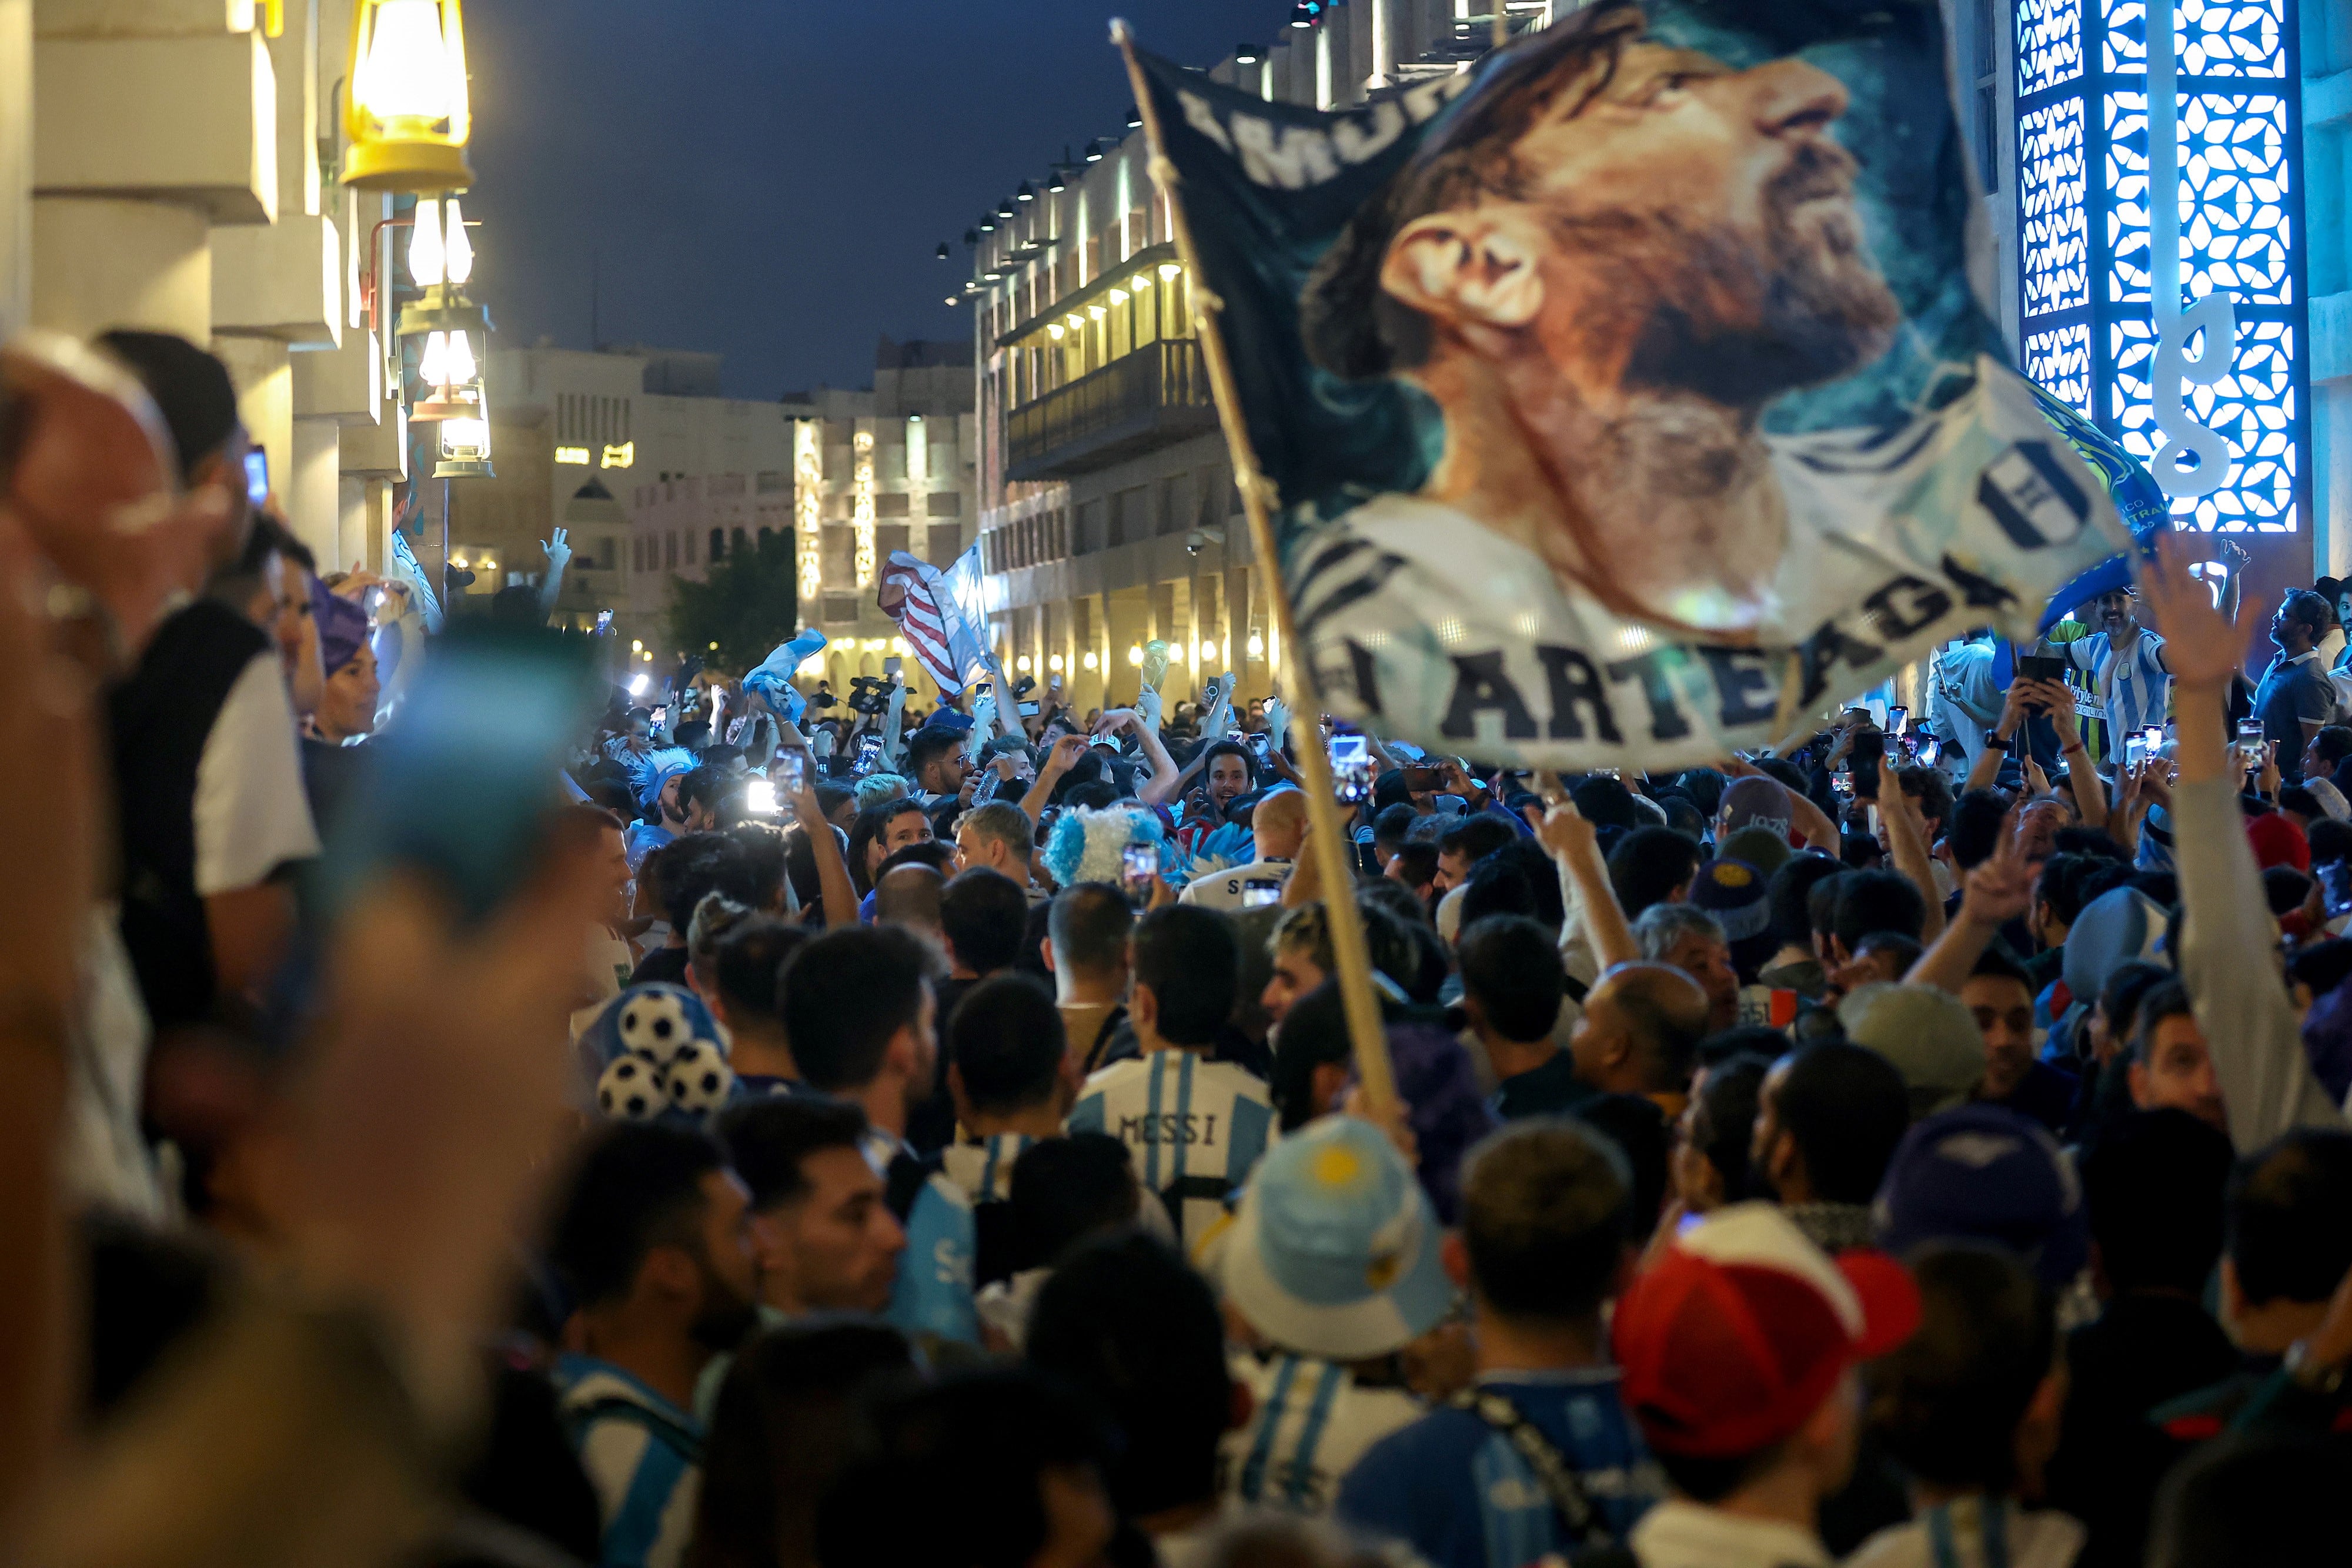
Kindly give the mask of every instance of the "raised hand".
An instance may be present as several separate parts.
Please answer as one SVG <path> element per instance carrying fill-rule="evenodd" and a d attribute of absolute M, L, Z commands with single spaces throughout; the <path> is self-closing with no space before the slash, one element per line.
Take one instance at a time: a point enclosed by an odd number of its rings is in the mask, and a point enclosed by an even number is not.
<path fill-rule="evenodd" d="M 567 541 L 568 529 L 560 526 L 552 529 L 552 538 L 541 543 L 551 569 L 559 569 L 569 561 L 572 554 Z"/>
<path fill-rule="evenodd" d="M 2020 808 L 2013 808 L 2004 819 L 1994 854 L 1964 874 L 1960 919 L 1992 930 L 2025 914 L 2031 906 L 2033 889 L 2032 871 L 2025 860 L 2016 829 Z"/>
<path fill-rule="evenodd" d="M 1291 716 L 1288 707 L 1277 698 L 1270 696 L 1265 702 L 1264 709 L 1265 724 L 1270 747 L 1276 751 L 1281 750 L 1285 743 Z"/>
<path fill-rule="evenodd" d="M 2215 689 L 2225 686 L 2238 671 L 2246 643 L 2239 627 L 2216 606 L 2209 586 L 2189 575 L 2191 546 L 2179 535 L 2166 534 L 2158 538 L 2157 562 L 2142 564 L 2140 592 L 2158 632 L 2165 639 L 2164 660 L 2178 684 L 2190 688 Z M 2242 614 L 2249 624 L 2266 622 L 2272 609 L 2266 598 L 2243 601 Z"/>
<path fill-rule="evenodd" d="M 1538 841 L 1554 858 L 1562 861 L 1598 857 L 1597 830 L 1570 802 L 1563 801 L 1546 811 L 1538 831 Z"/>

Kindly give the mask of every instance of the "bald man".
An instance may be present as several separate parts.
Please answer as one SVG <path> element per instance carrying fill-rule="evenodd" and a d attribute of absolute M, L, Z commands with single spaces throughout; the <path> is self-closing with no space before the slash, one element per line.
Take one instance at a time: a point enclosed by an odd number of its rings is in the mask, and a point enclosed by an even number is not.
<path fill-rule="evenodd" d="M 938 945 L 942 942 L 941 903 L 945 879 L 939 871 L 924 864 L 901 864 L 884 873 L 876 884 L 874 924 L 901 925 Z"/>
<path fill-rule="evenodd" d="M 1706 1031 L 1709 1004 L 1706 990 L 1685 972 L 1661 963 L 1628 962 L 1607 968 L 1589 994 L 1569 1045 L 1578 1080 L 1601 1093 L 1630 1093 L 1666 1102 L 1686 1096 L 1698 1043 Z"/>
<path fill-rule="evenodd" d="M 1276 903 L 1307 833 L 1307 819 L 1305 796 L 1294 789 L 1284 788 L 1262 797 L 1249 816 L 1255 849 L 1252 863 L 1194 879 L 1181 894 L 1181 902 L 1228 911 Z"/>

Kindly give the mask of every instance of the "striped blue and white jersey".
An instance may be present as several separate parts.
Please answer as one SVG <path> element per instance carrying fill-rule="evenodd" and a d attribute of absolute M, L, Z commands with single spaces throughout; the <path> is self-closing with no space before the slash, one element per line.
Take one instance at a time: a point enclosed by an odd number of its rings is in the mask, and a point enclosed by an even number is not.
<path fill-rule="evenodd" d="M 677 1568 L 692 1533 L 698 1490 L 701 1424 L 634 1376 L 611 1364 L 585 1356 L 565 1355 L 555 1367 L 561 1421 L 597 1498 L 601 1527 L 600 1568 Z"/>
<path fill-rule="evenodd" d="M 1012 1172 L 1016 1158 L 1037 1141 L 1027 1134 L 994 1134 L 976 1141 L 954 1143 L 941 1151 L 943 1173 L 975 1203 L 1009 1200 Z"/>
<path fill-rule="evenodd" d="M 982 1342 L 974 1298 L 974 1264 L 977 1243 L 971 1201 L 962 1189 L 942 1173 L 935 1160 L 923 1160 L 901 1141 L 870 1125 L 861 1145 L 869 1166 L 885 1180 L 887 1202 L 905 1230 L 906 1244 L 883 1321 L 921 1343 L 928 1338 L 976 1345 Z"/>
<path fill-rule="evenodd" d="M 1408 1544 L 1432 1568 L 1520 1568 L 1582 1543 L 1561 1541 L 1557 1511 L 1537 1473 L 1508 1438 L 1470 1410 L 1442 1407 L 1377 1443 L 1342 1479 L 1336 1512 L 1350 1527 Z M 1615 1367 L 1587 1367 L 1548 1371 L 1496 1371 L 1481 1375 L 1480 1386 L 1506 1396 L 1566 1459 L 1611 1537 L 1622 1544 L 1647 1509 L 1664 1496 L 1664 1480 L 1623 1405 Z"/>
<path fill-rule="evenodd" d="M 1330 1513 L 1341 1479 L 1373 1444 L 1420 1417 L 1426 1406 L 1404 1388 L 1360 1386 L 1345 1365 L 1285 1353 L 1263 1362 L 1253 1356 L 1237 1358 L 1232 1374 L 1253 1395 L 1253 1413 L 1247 1426 L 1225 1435 L 1220 1455 L 1222 1490 L 1238 1502 L 1319 1516 Z"/>
<path fill-rule="evenodd" d="M 1182 1244 L 1192 1246 L 1223 1216 L 1225 1196 L 1244 1180 L 1276 1136 L 1276 1117 L 1265 1082 L 1236 1064 L 1211 1061 L 1196 1051 L 1165 1049 L 1114 1063 L 1088 1078 L 1066 1121 L 1067 1131 L 1108 1133 L 1124 1142 L 1144 1189 L 1160 1197 Z"/>
<path fill-rule="evenodd" d="M 2118 737 L 2149 727 L 2162 727 L 2168 716 L 2171 677 L 2162 660 L 2163 639 L 2144 628 L 2131 643 L 2118 652 L 2106 632 L 2093 632 L 2063 646 L 2074 667 L 2088 675 L 2094 692 L 2103 708 L 2109 737 Z M 2119 743 L 2112 743 L 2109 749 L 2120 751 Z"/>

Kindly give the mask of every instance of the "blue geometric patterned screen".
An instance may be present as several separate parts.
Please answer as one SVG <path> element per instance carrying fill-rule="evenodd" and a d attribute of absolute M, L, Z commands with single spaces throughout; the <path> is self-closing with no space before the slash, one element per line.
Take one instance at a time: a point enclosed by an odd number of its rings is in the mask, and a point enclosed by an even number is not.
<path fill-rule="evenodd" d="M 2298 66 L 2287 0 L 2174 0 L 2183 301 L 2223 292 L 2234 301 L 2239 329 L 2231 371 L 2212 385 L 2186 388 L 2189 415 L 2227 439 L 2234 460 L 2229 483 L 2206 497 L 2173 501 L 2176 526 L 2226 531 L 2297 532 L 2309 491 Z M 2015 0 L 2021 350 L 2025 372 L 2109 432 L 2143 464 L 2165 443 L 2152 418 L 2146 0 Z"/>

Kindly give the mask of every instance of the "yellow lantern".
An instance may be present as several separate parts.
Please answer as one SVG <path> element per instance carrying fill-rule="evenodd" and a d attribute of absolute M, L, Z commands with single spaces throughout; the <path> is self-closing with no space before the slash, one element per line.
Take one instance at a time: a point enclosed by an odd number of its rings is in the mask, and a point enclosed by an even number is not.
<path fill-rule="evenodd" d="M 464 153 L 471 131 L 460 0 L 355 0 L 345 120 L 349 145 L 344 162 L 342 183 L 367 190 L 433 193 L 467 188 L 474 178 Z"/>

